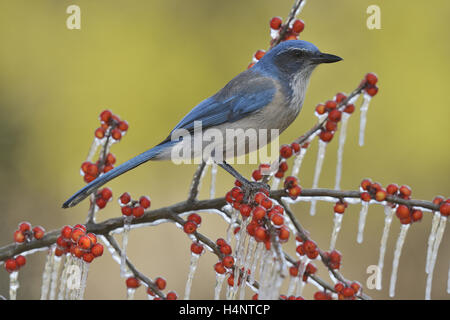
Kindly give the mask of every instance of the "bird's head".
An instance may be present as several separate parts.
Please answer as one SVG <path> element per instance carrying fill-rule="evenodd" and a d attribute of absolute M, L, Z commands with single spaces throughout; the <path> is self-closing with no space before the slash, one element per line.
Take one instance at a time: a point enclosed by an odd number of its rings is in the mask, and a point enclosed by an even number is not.
<path fill-rule="evenodd" d="M 311 73 L 316 66 L 323 63 L 331 63 L 339 61 L 343 59 L 335 55 L 320 52 L 320 50 L 312 43 L 302 40 L 289 40 L 279 44 L 266 53 L 262 58 L 255 66 L 260 69 L 270 73 L 276 72 L 289 77 L 294 76 L 299 73 Z"/>

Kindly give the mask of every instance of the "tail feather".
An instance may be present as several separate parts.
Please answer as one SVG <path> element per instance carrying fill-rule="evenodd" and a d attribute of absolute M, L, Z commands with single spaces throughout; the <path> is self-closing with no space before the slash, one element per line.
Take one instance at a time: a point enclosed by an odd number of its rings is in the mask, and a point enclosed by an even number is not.
<path fill-rule="evenodd" d="M 79 203 L 97 189 L 109 181 L 130 170 L 156 157 L 163 150 L 171 145 L 171 142 L 166 142 L 156 146 L 149 150 L 129 160 L 115 168 L 100 176 L 91 182 L 81 189 L 67 200 L 61 207 L 66 208 L 72 207 Z"/>

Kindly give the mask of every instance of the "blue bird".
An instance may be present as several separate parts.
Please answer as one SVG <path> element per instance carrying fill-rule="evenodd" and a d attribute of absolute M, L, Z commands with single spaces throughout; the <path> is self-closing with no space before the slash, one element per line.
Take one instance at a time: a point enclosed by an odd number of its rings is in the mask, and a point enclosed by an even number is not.
<path fill-rule="evenodd" d="M 204 100 L 190 111 L 175 127 L 167 138 L 159 144 L 100 176 L 73 195 L 63 205 L 63 209 L 74 206 L 107 182 L 128 171 L 150 160 L 169 160 L 173 155 L 174 149 L 187 144 L 192 145 L 196 134 L 196 128 L 200 122 L 202 131 L 213 129 L 225 135 L 227 129 L 252 129 L 256 130 L 265 129 L 269 130 L 276 129 L 281 133 L 295 120 L 302 107 L 310 77 L 316 66 L 322 63 L 333 63 L 343 59 L 337 56 L 320 52 L 316 46 L 309 42 L 301 40 L 291 40 L 280 43 L 269 51 L 251 68 L 239 74 L 214 95 Z M 223 153 L 222 157 L 226 158 L 227 153 L 232 148 L 237 156 L 254 150 L 249 146 L 249 142 L 244 142 L 244 149 L 237 150 L 237 144 L 229 143 L 223 146 Z M 246 185 L 253 184 L 244 178 L 225 161 L 220 161 L 219 165 Z M 267 141 L 257 141 L 256 150 L 276 137 L 269 136 Z M 187 156 L 192 158 L 205 155 L 199 154 L 194 147 L 192 153 Z M 174 133 L 183 132 L 177 139 L 173 139 Z M 216 157 L 217 153 L 212 152 L 208 157 Z"/>

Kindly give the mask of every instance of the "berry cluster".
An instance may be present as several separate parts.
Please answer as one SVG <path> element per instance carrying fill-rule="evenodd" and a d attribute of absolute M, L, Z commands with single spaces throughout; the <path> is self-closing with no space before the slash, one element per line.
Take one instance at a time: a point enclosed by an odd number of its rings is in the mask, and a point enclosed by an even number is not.
<path fill-rule="evenodd" d="M 279 299 L 282 300 L 304 300 L 304 298 L 300 296 L 297 297 L 292 295 L 291 296 L 281 295 L 280 295 Z M 257 299 L 258 298 L 254 299 L 257 300 Z"/>
<path fill-rule="evenodd" d="M 302 279 L 305 283 L 307 280 L 309 275 L 312 275 L 316 273 L 317 272 L 317 268 L 314 264 L 310 263 L 309 262 L 306 266 L 304 271 L 302 275 Z M 294 265 L 289 268 L 289 272 L 292 277 L 296 277 L 299 276 L 299 267 L 300 263 L 298 260 Z"/>
<path fill-rule="evenodd" d="M 324 252 L 323 255 L 323 260 L 324 262 L 329 268 L 337 270 L 340 269 L 342 256 L 340 252 L 336 250 L 332 250 L 331 252 Z"/>
<path fill-rule="evenodd" d="M 330 292 L 324 291 L 316 291 L 314 295 L 314 300 L 332 300 L 332 296 Z"/>
<path fill-rule="evenodd" d="M 4 265 L 7 272 L 11 273 L 19 270 L 19 268 L 20 268 L 26 264 L 26 259 L 24 256 L 20 255 L 19 255 L 14 258 L 10 258 L 5 261 Z"/>
<path fill-rule="evenodd" d="M 150 208 L 151 204 L 150 197 L 146 196 L 142 196 L 137 200 L 133 200 L 128 192 L 124 192 L 119 198 L 118 201 L 121 207 L 121 211 L 123 216 L 127 216 L 128 217 L 132 216 L 135 218 L 139 218 L 143 216 L 146 209 Z"/>
<path fill-rule="evenodd" d="M 107 203 L 112 200 L 112 196 L 113 196 L 112 192 L 110 188 L 105 187 L 104 189 L 98 190 L 95 198 L 95 202 L 99 209 L 101 209 L 105 208 Z"/>
<path fill-rule="evenodd" d="M 158 289 L 162 291 L 166 288 L 167 283 L 165 279 L 161 277 L 157 277 L 154 281 Z M 178 297 L 176 293 L 177 292 L 171 291 L 167 293 L 166 298 L 168 300 L 176 300 Z M 157 297 L 150 287 L 148 287 L 147 290 L 147 294 L 152 297 L 153 297 L 153 300 L 159 300 L 162 298 Z M 127 281 L 127 287 L 130 288 L 128 284 L 128 279 L 136 279 L 131 282 L 137 281 L 139 284 L 139 280 L 135 278 L 128 278 Z M 138 288 L 136 287 L 130 287 L 133 288 Z"/>
<path fill-rule="evenodd" d="M 329 100 L 323 104 L 318 104 L 315 110 L 316 116 L 321 117 L 327 114 L 327 120 L 320 133 L 319 137 L 322 141 L 327 142 L 331 141 L 338 127 L 338 124 L 341 120 L 342 116 L 342 112 L 349 114 L 353 113 L 355 109 L 354 104 L 349 104 L 341 105 L 346 101 L 347 97 L 344 93 L 337 93 L 333 100 Z"/>
<path fill-rule="evenodd" d="M 294 200 L 299 196 L 300 196 L 302 190 L 301 187 L 298 182 L 298 179 L 292 176 L 290 176 L 286 178 L 284 182 L 284 187 L 287 193 L 290 197 L 290 198 Z"/>
<path fill-rule="evenodd" d="M 288 27 L 283 35 L 283 38 L 279 41 L 281 42 L 289 40 L 298 40 L 299 35 L 304 29 L 305 25 L 303 21 L 299 19 L 295 19 Z M 271 43 L 271 48 L 275 42 L 279 40 L 281 30 L 284 28 L 283 23 L 281 17 L 274 17 L 270 20 L 271 38 L 272 38 Z M 257 50 L 253 57 L 253 63 L 249 64 L 248 69 L 252 67 L 265 55 L 266 51 L 262 50 Z"/>
<path fill-rule="evenodd" d="M 40 226 L 35 226 L 33 229 L 29 222 L 23 222 L 18 225 L 18 229 L 14 232 L 14 241 L 17 243 L 22 243 L 31 241 L 33 238 L 37 240 L 44 238 L 45 230 L 44 228 Z"/>
<path fill-rule="evenodd" d="M 105 110 L 100 113 L 99 118 L 101 122 L 100 127 L 95 130 L 95 138 L 102 139 L 110 135 L 115 141 L 119 141 L 122 137 L 127 131 L 129 127 L 127 121 L 121 120 L 118 116 L 114 114 L 109 110 Z"/>
<path fill-rule="evenodd" d="M 366 74 L 365 78 L 361 84 L 365 86 L 365 90 L 368 95 L 372 96 L 372 97 L 376 95 L 378 91 L 378 86 L 377 88 L 376 84 L 378 81 L 378 77 L 373 73 L 369 73 L 367 74 Z"/>
<path fill-rule="evenodd" d="M 309 259 L 313 260 L 317 258 L 319 254 L 319 250 L 315 242 L 311 240 L 307 240 L 303 241 L 303 239 L 299 237 L 296 237 L 297 246 L 296 248 L 296 252 L 301 256 L 302 256 L 306 255 Z"/>
<path fill-rule="evenodd" d="M 219 274 L 224 274 L 228 271 L 231 271 L 231 269 L 234 265 L 234 259 L 232 255 L 232 250 L 231 246 L 222 238 L 220 238 L 216 240 L 216 244 L 218 247 L 220 251 L 224 256 L 221 261 L 217 262 L 214 266 L 215 271 Z"/>
<path fill-rule="evenodd" d="M 450 214 L 450 199 L 448 199 L 444 200 L 444 198 L 440 196 L 438 196 L 434 198 L 433 203 L 437 205 L 439 205 L 439 210 L 442 216 L 444 216 L 448 217 Z"/>
<path fill-rule="evenodd" d="M 354 300 L 356 299 L 356 295 L 360 293 L 361 291 L 361 285 L 357 282 L 353 282 L 349 285 L 344 283 L 338 282 L 334 287 L 335 290 L 338 294 L 338 299 L 341 300 Z"/>
<path fill-rule="evenodd" d="M 78 224 L 73 227 L 69 226 L 64 226 L 61 231 L 61 235 L 57 238 L 55 251 L 55 255 L 58 256 L 69 253 L 73 256 L 83 260 L 88 263 L 92 262 L 96 258 L 102 256 L 104 248 L 102 244 L 98 243 L 96 235 L 92 233 L 88 233 L 85 226 L 81 224 Z"/>
<path fill-rule="evenodd" d="M 95 163 L 88 161 L 83 162 L 81 166 L 81 174 L 85 182 L 88 183 L 96 179 L 101 173 L 105 173 L 113 169 L 116 161 L 115 157 L 112 153 L 108 153 L 104 161 L 99 160 Z"/>
<path fill-rule="evenodd" d="M 194 233 L 201 224 L 202 219 L 201 218 L 198 214 L 194 213 L 193 213 L 188 216 L 187 220 L 183 226 L 183 229 L 185 233 L 190 234 Z"/>

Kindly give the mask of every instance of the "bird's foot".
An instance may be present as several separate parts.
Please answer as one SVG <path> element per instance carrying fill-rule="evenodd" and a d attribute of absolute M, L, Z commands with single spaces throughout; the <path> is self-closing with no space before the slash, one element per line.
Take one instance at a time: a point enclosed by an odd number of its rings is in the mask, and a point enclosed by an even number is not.
<path fill-rule="evenodd" d="M 270 187 L 267 183 L 263 182 L 259 182 L 244 180 L 246 181 L 241 181 L 242 185 L 241 189 L 242 188 L 244 192 L 244 202 L 248 203 L 258 192 L 262 192 L 266 193 L 270 192 Z"/>

